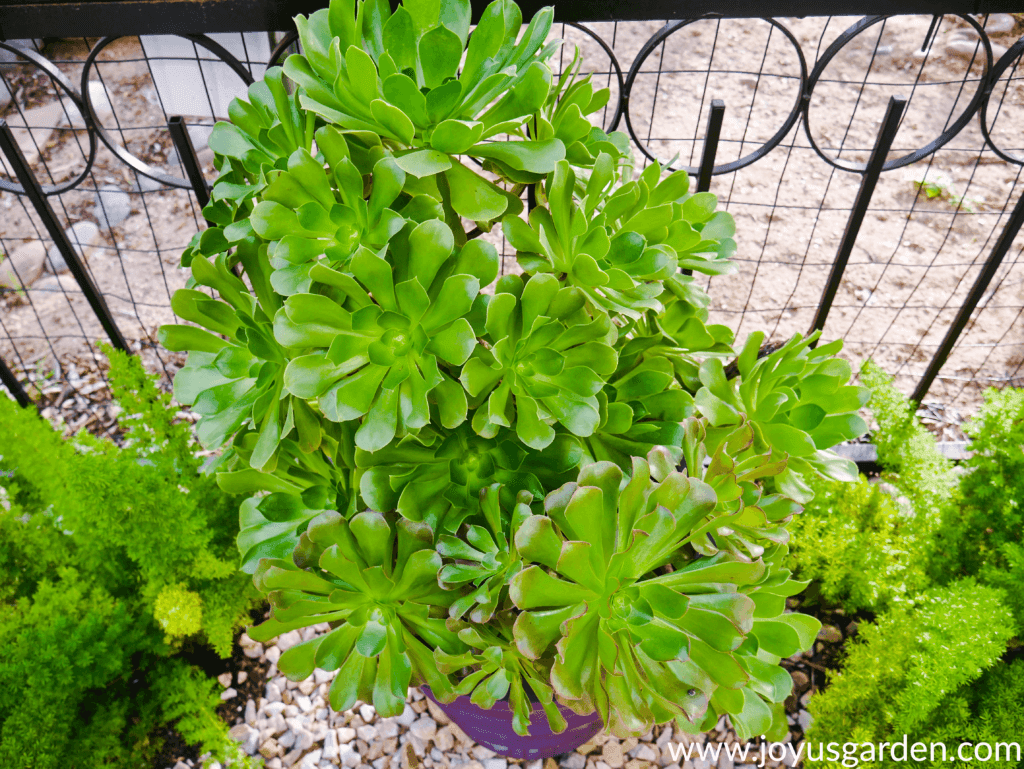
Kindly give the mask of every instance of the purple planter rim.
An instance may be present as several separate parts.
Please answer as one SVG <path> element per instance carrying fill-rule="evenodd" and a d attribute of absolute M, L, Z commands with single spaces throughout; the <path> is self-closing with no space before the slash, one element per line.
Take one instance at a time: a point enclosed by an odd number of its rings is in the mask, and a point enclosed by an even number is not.
<path fill-rule="evenodd" d="M 426 697 L 441 709 L 444 714 L 468 736 L 478 743 L 500 755 L 516 759 L 543 759 L 570 752 L 587 742 L 603 730 L 603 722 L 596 711 L 586 715 L 580 715 L 559 703 L 558 708 L 568 724 L 562 733 L 552 733 L 540 703 L 533 702 L 528 736 L 520 736 L 513 730 L 511 706 L 507 700 L 498 701 L 491 709 L 483 709 L 472 702 L 470 696 L 462 695 L 449 703 L 440 703 L 427 685 L 420 688 Z"/>

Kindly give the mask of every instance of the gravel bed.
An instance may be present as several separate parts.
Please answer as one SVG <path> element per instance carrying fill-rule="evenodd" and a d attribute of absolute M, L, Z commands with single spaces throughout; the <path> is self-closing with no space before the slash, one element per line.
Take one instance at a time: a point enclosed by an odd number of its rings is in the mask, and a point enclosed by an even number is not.
<path fill-rule="evenodd" d="M 524 761 L 507 759 L 472 741 L 416 688 L 411 688 L 405 711 L 397 717 L 381 718 L 371 704 L 359 702 L 345 712 L 333 713 L 327 705 L 327 692 L 336 673 L 316 670 L 313 676 L 301 682 L 288 681 L 276 668 L 281 653 L 299 642 L 330 631 L 326 624 L 282 634 L 274 644 L 263 645 L 242 634 L 240 644 L 244 653 L 267 672 L 262 696 L 243 697 L 238 690 L 252 690 L 253 682 L 245 671 L 218 676 L 227 711 L 238 713 L 228 734 L 268 769 L 468 769 L 504 769 L 521 764 L 526 769 L 702 769 L 741 769 L 755 764 L 735 764 L 724 749 L 715 765 L 704 759 L 686 760 L 680 753 L 679 743 L 686 745 L 695 740 L 705 746 L 737 744 L 738 740 L 724 716 L 710 733 L 693 738 L 674 731 L 671 725 L 657 727 L 639 738 L 619 739 L 602 733 L 572 753 L 543 760 Z M 794 656 L 789 662 L 797 686 L 787 705 L 792 730 L 785 740 L 796 747 L 811 719 L 804 706 L 818 686 L 802 671 L 841 642 L 843 633 L 827 625 L 811 654 Z M 201 755 L 198 762 L 182 761 L 166 769 L 222 769 L 219 763 Z M 768 759 L 766 766 L 793 766 L 796 762 L 788 755 L 781 762 Z M 760 750 L 751 748 L 751 758 Z"/>

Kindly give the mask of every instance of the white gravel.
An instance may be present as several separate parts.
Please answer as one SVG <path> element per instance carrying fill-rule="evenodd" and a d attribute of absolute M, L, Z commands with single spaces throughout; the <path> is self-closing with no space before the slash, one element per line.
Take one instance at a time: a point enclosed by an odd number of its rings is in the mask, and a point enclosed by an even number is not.
<path fill-rule="evenodd" d="M 560 759 L 522 761 L 506 759 L 473 742 L 416 688 L 410 689 L 409 700 L 401 716 L 380 719 L 371 704 L 358 702 L 349 710 L 334 714 L 327 705 L 327 693 L 336 673 L 318 670 L 307 680 L 293 683 L 280 674 L 276 664 L 283 650 L 330 628 L 323 625 L 301 632 L 296 630 L 281 636 L 275 644 L 257 644 L 243 634 L 241 646 L 246 653 L 269 664 L 264 696 L 244 703 L 243 713 L 228 734 L 268 769 L 502 769 L 521 766 L 527 769 L 711 769 L 712 763 L 699 759 L 672 758 L 673 749 L 678 756 L 678 741 L 695 741 L 681 733 L 674 733 L 671 725 L 658 727 L 642 737 L 622 740 L 603 734 Z M 702 744 L 737 742 L 725 718 L 713 730 L 694 739 Z M 230 673 L 218 678 L 224 689 L 220 697 L 227 699 L 237 696 Z M 716 769 L 734 769 L 731 759 L 723 752 Z M 802 726 L 809 724 L 809 716 L 804 709 L 794 720 Z M 213 761 L 199 762 L 202 769 L 218 769 Z M 189 764 L 181 763 L 167 769 L 196 769 Z M 767 766 L 784 765 L 768 759 Z"/>

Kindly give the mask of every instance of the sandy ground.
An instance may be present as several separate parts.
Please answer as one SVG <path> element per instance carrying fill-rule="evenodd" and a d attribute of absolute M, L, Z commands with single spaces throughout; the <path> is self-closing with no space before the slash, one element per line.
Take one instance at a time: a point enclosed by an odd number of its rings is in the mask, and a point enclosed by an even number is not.
<path fill-rule="evenodd" d="M 826 325 L 826 337 L 844 337 L 851 360 L 873 357 L 909 392 L 925 368 L 1019 196 L 1018 169 L 985 148 L 977 116 L 942 149 L 910 167 L 886 172 L 880 181 Z M 711 189 L 738 221 L 737 275 L 710 281 L 714 320 L 735 328 L 740 338 L 760 328 L 779 338 L 809 329 L 859 185 L 859 174 L 831 167 L 815 153 L 801 120 L 765 158 L 734 173 L 714 177 Z M 710 99 L 721 98 L 727 105 L 717 162 L 731 162 L 756 150 L 782 127 L 798 95 L 800 66 L 795 47 L 781 31 L 760 20 L 703 20 L 677 30 L 639 64 L 630 100 L 630 123 L 636 137 L 660 160 L 695 165 L 700 156 Z M 825 155 L 844 165 L 865 161 L 890 95 L 903 94 L 911 99 L 890 157 L 899 157 L 934 140 L 969 105 L 984 67 L 945 51 L 966 23 L 945 18 L 926 57 L 920 52 L 930 17 L 905 17 L 866 29 L 844 47 L 823 71 L 809 106 L 810 133 Z M 176 265 L 180 251 L 198 227 L 198 210 L 189 193 L 176 190 L 139 192 L 135 175 L 103 147 L 91 175 L 80 188 L 52 200 L 62 222 L 93 219 L 93 188 L 112 183 L 132 192 L 132 216 L 105 234 L 88 265 L 126 337 L 151 345 L 156 326 L 172 319 L 167 298 L 187 277 Z M 979 399 L 979 384 L 1012 382 L 1024 357 L 1020 315 L 1024 300 L 1021 234 L 928 399 L 944 403 L 951 413 L 972 411 Z M 90 358 L 89 344 L 103 334 L 72 278 L 46 276 L 21 296 L 0 300 L 0 354 L 16 367 Z M 171 145 L 160 100 L 137 40 L 127 37 L 103 51 L 98 69 L 114 109 L 104 120 L 134 154 L 165 169 Z M 84 132 L 63 128 L 48 134 L 21 132 L 26 153 L 46 139 L 36 173 L 58 180 L 76 175 L 83 165 Z M 1024 124 L 1024 78 L 1012 71 L 995 87 L 1001 108 L 988 114 L 994 139 L 1008 151 L 1024 145 L 1012 126 Z M 801 45 L 809 68 L 855 18 L 780 19 Z M 9 253 L 42 231 L 20 198 L 0 192 L 0 248 Z M 625 76 L 641 47 L 661 27 L 660 23 L 589 24 L 612 45 Z M 584 68 L 619 95 L 607 56 L 585 33 L 558 24 L 554 32 L 584 51 Z M 47 53 L 77 83 L 88 43 L 65 41 L 48 46 Z M 52 86 L 36 78 L 20 99 L 30 107 L 54 101 Z M 172 370 L 177 362 L 165 352 L 152 355 L 159 369 Z M 1010 46 L 1024 27 L 1020 22 L 1013 32 L 992 37 L 995 43 Z M 925 180 L 936 195 L 930 199 L 919 186 Z M 18 117 L 12 105 L 6 113 L 13 125 Z"/>

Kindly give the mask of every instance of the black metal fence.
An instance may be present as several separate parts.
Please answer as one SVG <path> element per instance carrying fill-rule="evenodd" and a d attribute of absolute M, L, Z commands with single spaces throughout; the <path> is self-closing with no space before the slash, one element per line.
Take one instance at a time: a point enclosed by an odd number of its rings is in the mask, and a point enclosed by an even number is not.
<path fill-rule="evenodd" d="M 740 3 L 716 4 L 720 16 L 697 18 L 706 8 L 656 2 L 636 6 L 609 2 L 555 6 L 566 66 L 572 45 L 580 46 L 586 69 L 613 92 L 602 127 L 629 131 L 641 167 L 652 159 L 686 168 L 738 219 L 738 275 L 710 280 L 713 318 L 744 334 L 761 327 L 776 338 L 816 328 L 847 340 L 846 352 L 854 361 L 872 356 L 918 402 L 935 401 L 950 414 L 970 410 L 984 386 L 1022 383 L 1024 359 L 1024 183 L 1024 18 L 997 4 L 947 4 L 948 15 L 792 17 L 815 10 L 796 0 L 751 9 Z M 96 339 L 143 354 L 150 366 L 169 375 L 181 361 L 155 344 L 155 327 L 170 320 L 169 294 L 186 280 L 176 258 L 198 228 L 213 172 L 205 139 L 228 100 L 294 46 L 294 35 L 266 30 L 287 28 L 284 14 L 315 9 L 277 0 L 38 2 L 0 6 L 0 142 L 0 283 L 0 376 L 14 397 L 49 404 L 101 390 L 103 379 Z M 912 2 L 895 2 L 884 9 L 908 15 L 923 9 Z M 863 1 L 842 6 L 845 14 L 879 10 Z"/>

